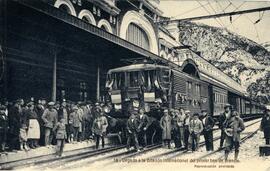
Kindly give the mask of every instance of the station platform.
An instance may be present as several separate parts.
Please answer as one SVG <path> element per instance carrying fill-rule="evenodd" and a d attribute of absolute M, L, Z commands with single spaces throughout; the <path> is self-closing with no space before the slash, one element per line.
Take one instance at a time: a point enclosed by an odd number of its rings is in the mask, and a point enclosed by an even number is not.
<path fill-rule="evenodd" d="M 46 156 L 55 155 L 56 151 L 56 145 L 50 145 L 48 146 L 43 146 L 33 149 L 27 150 L 29 151 L 21 150 L 23 151 L 6 152 L 0 153 L 0 165 L 5 164 L 11 162 L 15 162 L 17 161 L 31 159 Z M 86 140 L 81 142 L 69 143 L 65 143 L 63 155 L 68 155 L 74 153 L 82 152 L 87 151 L 94 149 L 96 144 L 94 140 L 90 139 L 92 140 Z M 107 147 L 115 145 L 117 142 L 117 138 L 109 136 L 105 138 L 105 146 Z M 101 143 L 100 146 L 101 148 Z"/>

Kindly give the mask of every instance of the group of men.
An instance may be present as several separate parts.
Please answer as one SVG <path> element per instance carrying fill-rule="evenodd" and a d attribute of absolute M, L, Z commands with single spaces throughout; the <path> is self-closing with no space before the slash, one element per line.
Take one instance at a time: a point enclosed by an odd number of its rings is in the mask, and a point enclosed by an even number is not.
<path fill-rule="evenodd" d="M 200 139 L 201 135 L 204 135 L 206 151 L 210 152 L 214 150 L 213 139 L 213 128 L 216 122 L 213 118 L 207 111 L 208 110 L 203 109 L 200 114 L 198 113 L 191 114 L 189 110 L 184 111 L 182 108 L 178 109 L 170 109 L 172 110 L 164 109 L 163 111 L 163 115 L 160 121 L 160 126 L 162 134 L 163 145 L 171 149 L 171 139 L 173 141 L 175 148 L 181 149 L 185 149 L 189 151 L 198 151 L 199 147 Z M 239 113 L 235 110 L 233 110 L 231 104 L 226 104 L 224 108 L 224 113 L 221 113 L 218 119 L 218 125 L 221 131 L 220 146 L 219 148 L 221 149 L 225 148 L 225 158 L 227 161 L 230 150 L 235 149 L 235 160 L 238 160 L 239 149 L 240 143 L 240 134 L 245 128 L 243 120 L 240 118 Z M 133 111 L 127 123 L 127 131 L 128 133 L 127 148 L 129 151 L 131 144 L 131 140 L 133 140 L 135 149 L 140 152 L 139 144 L 144 148 L 147 144 L 146 137 L 146 132 L 148 128 L 151 124 L 149 119 L 147 115 L 145 114 L 143 109 L 141 109 L 137 112 Z"/>
<path fill-rule="evenodd" d="M 213 151 L 213 129 L 215 122 L 211 115 L 208 114 L 206 110 L 202 109 L 201 114 L 197 113 L 192 114 L 189 110 L 184 111 L 181 107 L 179 110 L 172 110 L 164 109 L 164 115 L 160 121 L 160 126 L 162 130 L 162 139 L 165 145 L 167 144 L 169 149 L 171 146 L 171 141 L 172 139 L 175 145 L 175 148 L 180 148 L 185 149 L 189 151 L 197 151 L 199 147 L 200 137 L 203 134 L 205 139 L 206 145 L 206 151 Z"/>
<path fill-rule="evenodd" d="M 93 138 L 96 137 L 97 141 L 97 149 L 101 138 L 102 140 L 102 145 L 104 148 L 104 138 L 108 124 L 107 118 L 103 116 L 104 112 L 102 108 L 103 104 L 99 103 L 92 104 L 90 101 L 86 102 L 66 102 L 64 99 L 61 103 L 57 102 L 50 102 L 48 103 L 43 99 L 38 100 L 36 104 L 32 99 L 27 103 L 22 99 L 18 99 L 12 103 L 4 103 L 0 105 L 0 134 L 1 138 L 0 143 L 1 146 L 0 151 L 29 150 L 29 148 L 35 148 L 41 146 L 48 146 L 56 143 L 58 135 L 56 126 L 59 126 L 59 122 L 62 121 L 65 127 L 61 127 L 61 130 L 64 131 L 63 138 L 66 142 L 75 142 Z"/>

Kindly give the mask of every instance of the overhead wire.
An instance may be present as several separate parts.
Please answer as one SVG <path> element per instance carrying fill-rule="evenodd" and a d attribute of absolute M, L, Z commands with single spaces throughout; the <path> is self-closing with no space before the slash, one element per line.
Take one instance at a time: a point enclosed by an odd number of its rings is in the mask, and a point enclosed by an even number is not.
<path fill-rule="evenodd" d="M 200 6 L 197 7 L 190 10 L 188 10 L 184 12 L 172 17 L 173 18 L 180 17 L 178 16 L 183 16 L 183 15 L 191 12 L 196 10 L 200 8 L 202 8 L 201 4 Z M 205 4 L 202 5 L 205 6 L 209 4 L 209 2 Z"/>
<path fill-rule="evenodd" d="M 204 9 L 210 16 L 211 14 L 205 6 L 203 6 Z M 222 27 L 223 27 L 221 23 L 215 18 L 215 21 Z M 197 0 L 195 1 L 200 4 L 202 7 L 202 4 Z"/>
<path fill-rule="evenodd" d="M 217 13 L 217 12 L 212 6 L 210 2 L 209 4 L 210 8 L 213 10 L 216 15 Z M 225 26 L 223 22 L 220 18 L 217 18 L 221 23 L 224 28 Z M 208 2 L 210 1 L 208 0 L 207 0 Z"/>
<path fill-rule="evenodd" d="M 254 24 L 254 20 L 253 22 L 247 15 L 244 15 L 253 25 L 256 32 L 256 36 L 259 42 L 260 42 L 260 39 L 257 27 L 256 28 L 256 24 Z M 238 9 L 236 8 L 240 9 L 237 7 L 232 3 L 232 6 L 236 7 L 235 8 L 236 11 Z M 231 1 L 230 0 L 226 0 L 229 1 L 231 4 Z"/>

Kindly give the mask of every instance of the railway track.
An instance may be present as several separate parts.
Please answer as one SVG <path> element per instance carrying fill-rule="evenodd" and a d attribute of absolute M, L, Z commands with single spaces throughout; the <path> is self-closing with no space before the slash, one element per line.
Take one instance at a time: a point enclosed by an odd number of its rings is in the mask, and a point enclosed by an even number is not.
<path fill-rule="evenodd" d="M 252 132 L 248 132 L 247 135 L 242 138 L 241 137 L 240 144 L 241 144 L 245 142 L 247 140 L 253 137 L 259 130 L 260 129 L 256 129 L 256 130 Z M 197 158 L 199 161 L 199 159 L 203 159 L 211 156 L 217 153 L 225 150 L 224 146 L 223 148 L 218 150 L 214 150 L 214 151 L 204 155 Z M 224 156 L 221 156 L 217 159 L 220 159 Z"/>
<path fill-rule="evenodd" d="M 116 154 L 114 154 L 102 157 L 98 159 L 92 159 L 83 161 L 66 167 L 61 167 L 64 169 L 73 169 L 81 166 L 82 165 L 89 164 L 87 165 L 94 163 L 92 162 L 105 161 L 102 166 L 110 166 L 112 164 L 117 163 L 113 160 L 109 160 L 112 159 L 117 159 L 119 161 L 128 160 L 126 159 L 131 158 L 137 156 L 138 156 L 147 152 L 152 151 L 156 149 L 161 147 L 163 145 L 161 144 L 153 144 L 155 145 L 150 145 L 148 146 L 143 150 L 138 151 L 134 150 L 127 151 Z"/>
<path fill-rule="evenodd" d="M 124 148 L 126 147 L 123 144 L 122 146 L 110 147 L 108 147 L 103 149 L 84 151 L 86 152 L 79 153 L 75 150 L 73 154 L 67 155 L 60 157 L 56 157 L 55 155 L 51 155 L 39 157 L 35 157 L 35 158 L 21 160 L 12 162 L 6 163 L 0 166 L 0 169 L 8 170 L 13 169 L 24 168 L 26 167 L 37 166 L 38 164 L 39 168 L 44 168 L 49 165 L 49 166 L 53 167 L 56 163 L 63 163 L 78 160 L 101 154 L 106 153 Z"/>
<path fill-rule="evenodd" d="M 166 156 L 168 156 L 169 159 L 173 158 L 178 157 L 180 156 L 188 153 L 188 150 L 184 149 L 186 150 L 181 149 L 178 149 L 171 151 L 160 154 L 155 155 L 150 158 L 154 159 Z M 249 127 L 261 121 L 259 120 L 257 121 L 256 121 L 245 126 L 248 127 Z M 199 143 L 199 147 L 201 147 L 205 145 L 205 141 Z M 220 139 L 220 136 L 216 137 L 213 140 L 214 142 Z"/>

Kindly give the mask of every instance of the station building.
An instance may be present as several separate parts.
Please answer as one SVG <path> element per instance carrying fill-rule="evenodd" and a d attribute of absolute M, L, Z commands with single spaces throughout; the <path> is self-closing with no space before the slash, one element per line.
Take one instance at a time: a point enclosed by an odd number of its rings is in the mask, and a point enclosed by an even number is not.
<path fill-rule="evenodd" d="M 17 98 L 44 98 L 48 100 L 56 100 L 67 99 L 75 101 L 95 100 L 102 100 L 105 93 L 105 86 L 106 72 L 112 68 L 127 65 L 129 60 L 140 58 L 150 58 L 165 64 L 169 62 L 172 66 L 177 67 L 190 74 L 196 75 L 200 72 L 200 77 L 221 86 L 229 86 L 232 91 L 245 93 L 242 87 L 225 74 L 206 61 L 198 54 L 180 43 L 179 38 L 178 23 L 158 24 L 161 20 L 165 19 L 162 12 L 158 7 L 160 0 L 154 0 L 79 0 L 0 0 L 0 51 L 1 55 L 0 88 L 0 99 L 13 100 Z"/>

